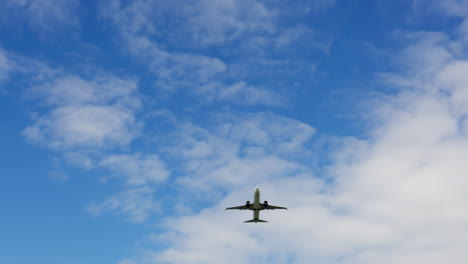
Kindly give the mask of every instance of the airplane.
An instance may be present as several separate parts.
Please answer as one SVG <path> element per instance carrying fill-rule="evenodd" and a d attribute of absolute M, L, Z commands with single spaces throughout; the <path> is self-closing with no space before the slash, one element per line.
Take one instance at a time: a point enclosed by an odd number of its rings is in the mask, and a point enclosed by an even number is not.
<path fill-rule="evenodd" d="M 244 223 L 255 223 L 259 222 L 263 223 L 267 223 L 269 221 L 261 220 L 259 217 L 260 210 L 265 210 L 284 209 L 288 209 L 285 207 L 276 206 L 268 204 L 268 202 L 264 200 L 264 204 L 260 203 L 260 191 L 258 185 L 255 189 L 254 196 L 254 201 L 255 202 L 251 203 L 248 200 L 245 205 L 230 207 L 229 207 L 224 210 L 231 210 L 235 209 L 240 210 L 253 210 L 253 218 L 252 220 L 244 221 Z"/>

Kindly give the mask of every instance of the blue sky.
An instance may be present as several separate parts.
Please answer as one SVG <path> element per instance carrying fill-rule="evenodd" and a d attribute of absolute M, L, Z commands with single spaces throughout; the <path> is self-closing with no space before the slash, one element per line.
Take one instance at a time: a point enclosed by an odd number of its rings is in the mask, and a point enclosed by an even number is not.
<path fill-rule="evenodd" d="M 311 1 L 257 0 L 145 1 L 5 0 L 0 11 L 0 222 L 0 263 L 104 263 L 127 264 L 166 263 L 391 263 L 464 263 L 468 238 L 468 183 L 466 158 L 468 153 L 468 58 L 468 2 L 459 0 L 435 1 L 353 1 L 315 0 Z M 289 212 L 263 212 L 268 225 L 246 225 L 241 222 L 252 217 L 249 212 L 225 212 L 223 208 L 251 201 L 254 187 L 260 185 L 263 197 L 271 203 L 288 206 Z"/>

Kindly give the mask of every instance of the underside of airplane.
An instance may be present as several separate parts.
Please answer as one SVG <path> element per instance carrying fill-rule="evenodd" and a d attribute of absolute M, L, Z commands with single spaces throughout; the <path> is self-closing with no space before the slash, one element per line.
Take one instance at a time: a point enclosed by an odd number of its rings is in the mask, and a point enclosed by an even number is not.
<path fill-rule="evenodd" d="M 253 212 L 253 219 L 246 221 L 243 222 L 246 223 L 256 223 L 258 222 L 263 223 L 267 223 L 268 221 L 263 220 L 259 218 L 260 211 L 263 210 L 288 209 L 285 207 L 277 206 L 269 204 L 267 200 L 262 203 L 260 203 L 260 192 L 259 187 L 255 187 L 254 197 L 254 201 L 255 202 L 251 203 L 248 201 L 243 205 L 231 207 L 226 208 L 226 210 L 252 210 Z"/>

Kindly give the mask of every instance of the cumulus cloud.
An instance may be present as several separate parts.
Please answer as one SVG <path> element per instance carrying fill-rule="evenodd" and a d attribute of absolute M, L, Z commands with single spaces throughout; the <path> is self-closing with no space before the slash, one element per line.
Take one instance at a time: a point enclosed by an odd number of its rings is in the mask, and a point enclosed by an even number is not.
<path fill-rule="evenodd" d="M 68 106 L 55 109 L 47 115 L 43 117 L 39 117 L 32 126 L 27 127 L 24 131 L 24 135 L 30 140 L 47 146 L 56 149 L 62 149 L 88 147 L 102 147 L 119 145 L 124 146 L 128 144 L 134 136 L 134 132 L 131 127 L 136 123 L 132 115 L 111 107 L 101 106 L 80 106 L 78 107 Z"/>
<path fill-rule="evenodd" d="M 38 98 L 40 102 L 50 108 L 49 111 L 36 117 L 33 125 L 27 127 L 22 133 L 30 140 L 57 150 L 67 150 L 79 148 L 109 148 L 115 146 L 127 146 L 138 133 L 138 124 L 135 119 L 135 113 L 140 107 L 140 102 L 136 90 L 137 86 L 135 81 L 122 79 L 113 76 L 99 77 L 92 79 L 86 79 L 76 76 L 65 75 L 57 77 L 31 89 L 28 94 L 32 98 Z"/>

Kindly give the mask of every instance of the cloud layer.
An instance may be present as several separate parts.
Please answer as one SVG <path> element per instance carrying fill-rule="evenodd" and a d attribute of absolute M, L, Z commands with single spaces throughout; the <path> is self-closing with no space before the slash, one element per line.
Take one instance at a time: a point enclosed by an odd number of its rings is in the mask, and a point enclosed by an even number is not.
<path fill-rule="evenodd" d="M 206 188 L 208 193 L 224 188 L 229 189 L 228 194 L 211 208 L 206 208 L 197 213 L 169 219 L 163 226 L 168 232 L 155 238 L 161 243 L 166 243 L 166 249 L 147 254 L 139 259 L 143 263 L 312 263 L 416 263 L 463 263 L 468 256 L 465 249 L 468 238 L 468 215 L 465 209 L 468 200 L 467 154 L 468 146 L 466 114 L 468 101 L 465 73 L 468 64 L 451 48 L 458 44 L 444 34 L 420 33 L 405 36 L 409 43 L 396 60 L 403 73 L 384 75 L 383 81 L 392 85 L 397 91 L 381 98 L 378 104 L 372 106 L 371 130 L 367 139 L 342 138 L 332 165 L 319 176 L 311 166 L 312 162 L 290 154 L 293 149 L 307 156 L 313 129 L 304 124 L 293 121 L 282 122 L 277 118 L 251 118 L 236 120 L 233 124 L 221 122 L 219 130 L 202 131 L 196 136 L 188 136 L 182 152 L 189 158 L 186 164 L 192 178 L 179 183 L 190 189 Z M 226 213 L 222 210 L 225 206 L 241 204 L 252 195 L 250 186 L 260 185 L 265 199 L 274 204 L 287 205 L 290 210 L 286 212 L 263 213 L 263 217 L 271 221 L 269 225 L 247 225 L 240 222 L 251 217 L 249 212 Z"/>

